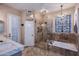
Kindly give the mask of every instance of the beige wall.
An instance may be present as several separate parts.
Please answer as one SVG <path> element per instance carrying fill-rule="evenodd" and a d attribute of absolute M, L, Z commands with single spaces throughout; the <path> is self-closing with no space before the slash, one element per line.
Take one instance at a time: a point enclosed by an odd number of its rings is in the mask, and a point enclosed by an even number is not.
<path fill-rule="evenodd" d="M 21 12 L 15 9 L 4 5 L 0 5 L 0 20 L 3 20 L 5 24 L 5 30 L 4 34 L 6 35 L 10 34 L 8 32 L 8 25 L 7 27 L 8 23 L 7 16 L 8 14 L 12 14 L 20 16 L 20 22 L 21 20 Z M 21 37 L 21 36 L 20 35 L 20 37 Z"/>
<path fill-rule="evenodd" d="M 7 14 L 9 14 L 9 13 L 17 15 L 21 17 L 20 22 L 21 20 L 21 22 L 23 25 L 27 17 L 26 16 L 25 12 L 23 12 L 25 11 L 21 12 L 15 9 L 4 5 L 0 5 L 0 20 L 3 20 L 5 23 L 5 32 L 4 33 L 8 35 L 8 30 L 7 21 L 8 23 L 7 18 Z M 56 11 L 58 12 L 51 12 L 47 14 L 48 18 L 47 17 L 47 22 L 49 22 L 49 29 L 51 30 L 52 29 L 53 33 L 55 30 L 54 26 L 55 28 L 54 24 L 55 18 L 57 15 L 60 15 L 60 11 Z M 75 23 L 73 22 L 74 20 L 74 13 L 75 7 L 73 7 L 63 10 L 63 14 L 71 14 L 72 16 L 72 23 Z M 36 19 L 38 24 L 43 22 L 44 20 L 44 18 L 43 18 L 41 13 L 37 11 L 35 13 L 35 19 Z M 25 26 L 21 27 L 21 34 L 20 38 L 21 38 L 23 43 L 24 39 L 24 27 Z M 51 28 L 52 25 L 53 28 L 54 29 Z M 50 24 L 52 23 L 53 25 Z M 73 27 L 71 28 L 73 29 Z M 72 30 L 72 31 L 73 31 L 74 30 Z"/>
<path fill-rule="evenodd" d="M 24 43 L 24 33 L 25 29 L 24 31 L 24 26 L 22 26 L 21 29 L 21 43 Z M 24 24 L 26 19 L 26 14 L 24 10 L 22 13 L 22 18 L 21 23 Z"/>

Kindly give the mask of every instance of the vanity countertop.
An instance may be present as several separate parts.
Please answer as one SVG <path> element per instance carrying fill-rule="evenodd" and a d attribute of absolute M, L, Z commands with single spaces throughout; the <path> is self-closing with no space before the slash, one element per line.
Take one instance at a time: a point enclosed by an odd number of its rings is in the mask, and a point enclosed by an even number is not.
<path fill-rule="evenodd" d="M 0 45 L 0 55 L 5 56 L 9 56 L 18 52 L 24 50 L 24 46 L 23 45 L 9 39 L 7 39 L 6 42 L 5 42 L 1 44 Z"/>

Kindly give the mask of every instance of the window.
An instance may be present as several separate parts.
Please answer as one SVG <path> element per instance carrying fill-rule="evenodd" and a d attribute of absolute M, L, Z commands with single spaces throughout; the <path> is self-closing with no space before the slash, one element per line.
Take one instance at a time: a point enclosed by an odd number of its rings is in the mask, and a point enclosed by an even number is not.
<path fill-rule="evenodd" d="M 67 15 L 65 16 L 61 17 L 63 18 L 59 17 L 56 17 L 55 24 L 55 32 L 71 32 L 71 15 Z"/>

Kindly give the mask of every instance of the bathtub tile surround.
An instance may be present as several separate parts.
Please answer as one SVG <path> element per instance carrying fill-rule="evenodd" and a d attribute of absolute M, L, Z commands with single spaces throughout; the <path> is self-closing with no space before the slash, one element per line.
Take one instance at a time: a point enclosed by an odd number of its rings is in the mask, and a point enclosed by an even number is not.
<path fill-rule="evenodd" d="M 55 33 L 51 34 L 48 34 L 48 39 L 50 40 L 54 40 L 64 42 L 77 44 L 78 42 L 78 34 L 74 33 Z"/>

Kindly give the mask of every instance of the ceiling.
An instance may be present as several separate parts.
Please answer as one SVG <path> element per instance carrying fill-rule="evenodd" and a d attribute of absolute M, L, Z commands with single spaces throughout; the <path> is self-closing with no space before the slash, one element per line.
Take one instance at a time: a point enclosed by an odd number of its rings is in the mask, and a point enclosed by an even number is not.
<path fill-rule="evenodd" d="M 61 3 L 6 3 L 5 5 L 12 7 L 18 10 L 23 11 L 26 9 L 31 10 L 38 10 L 45 9 L 51 11 L 56 11 L 62 9 L 60 7 Z M 75 5 L 74 3 L 63 3 L 62 6 L 63 4 L 63 9 L 65 9 L 71 7 Z"/>

